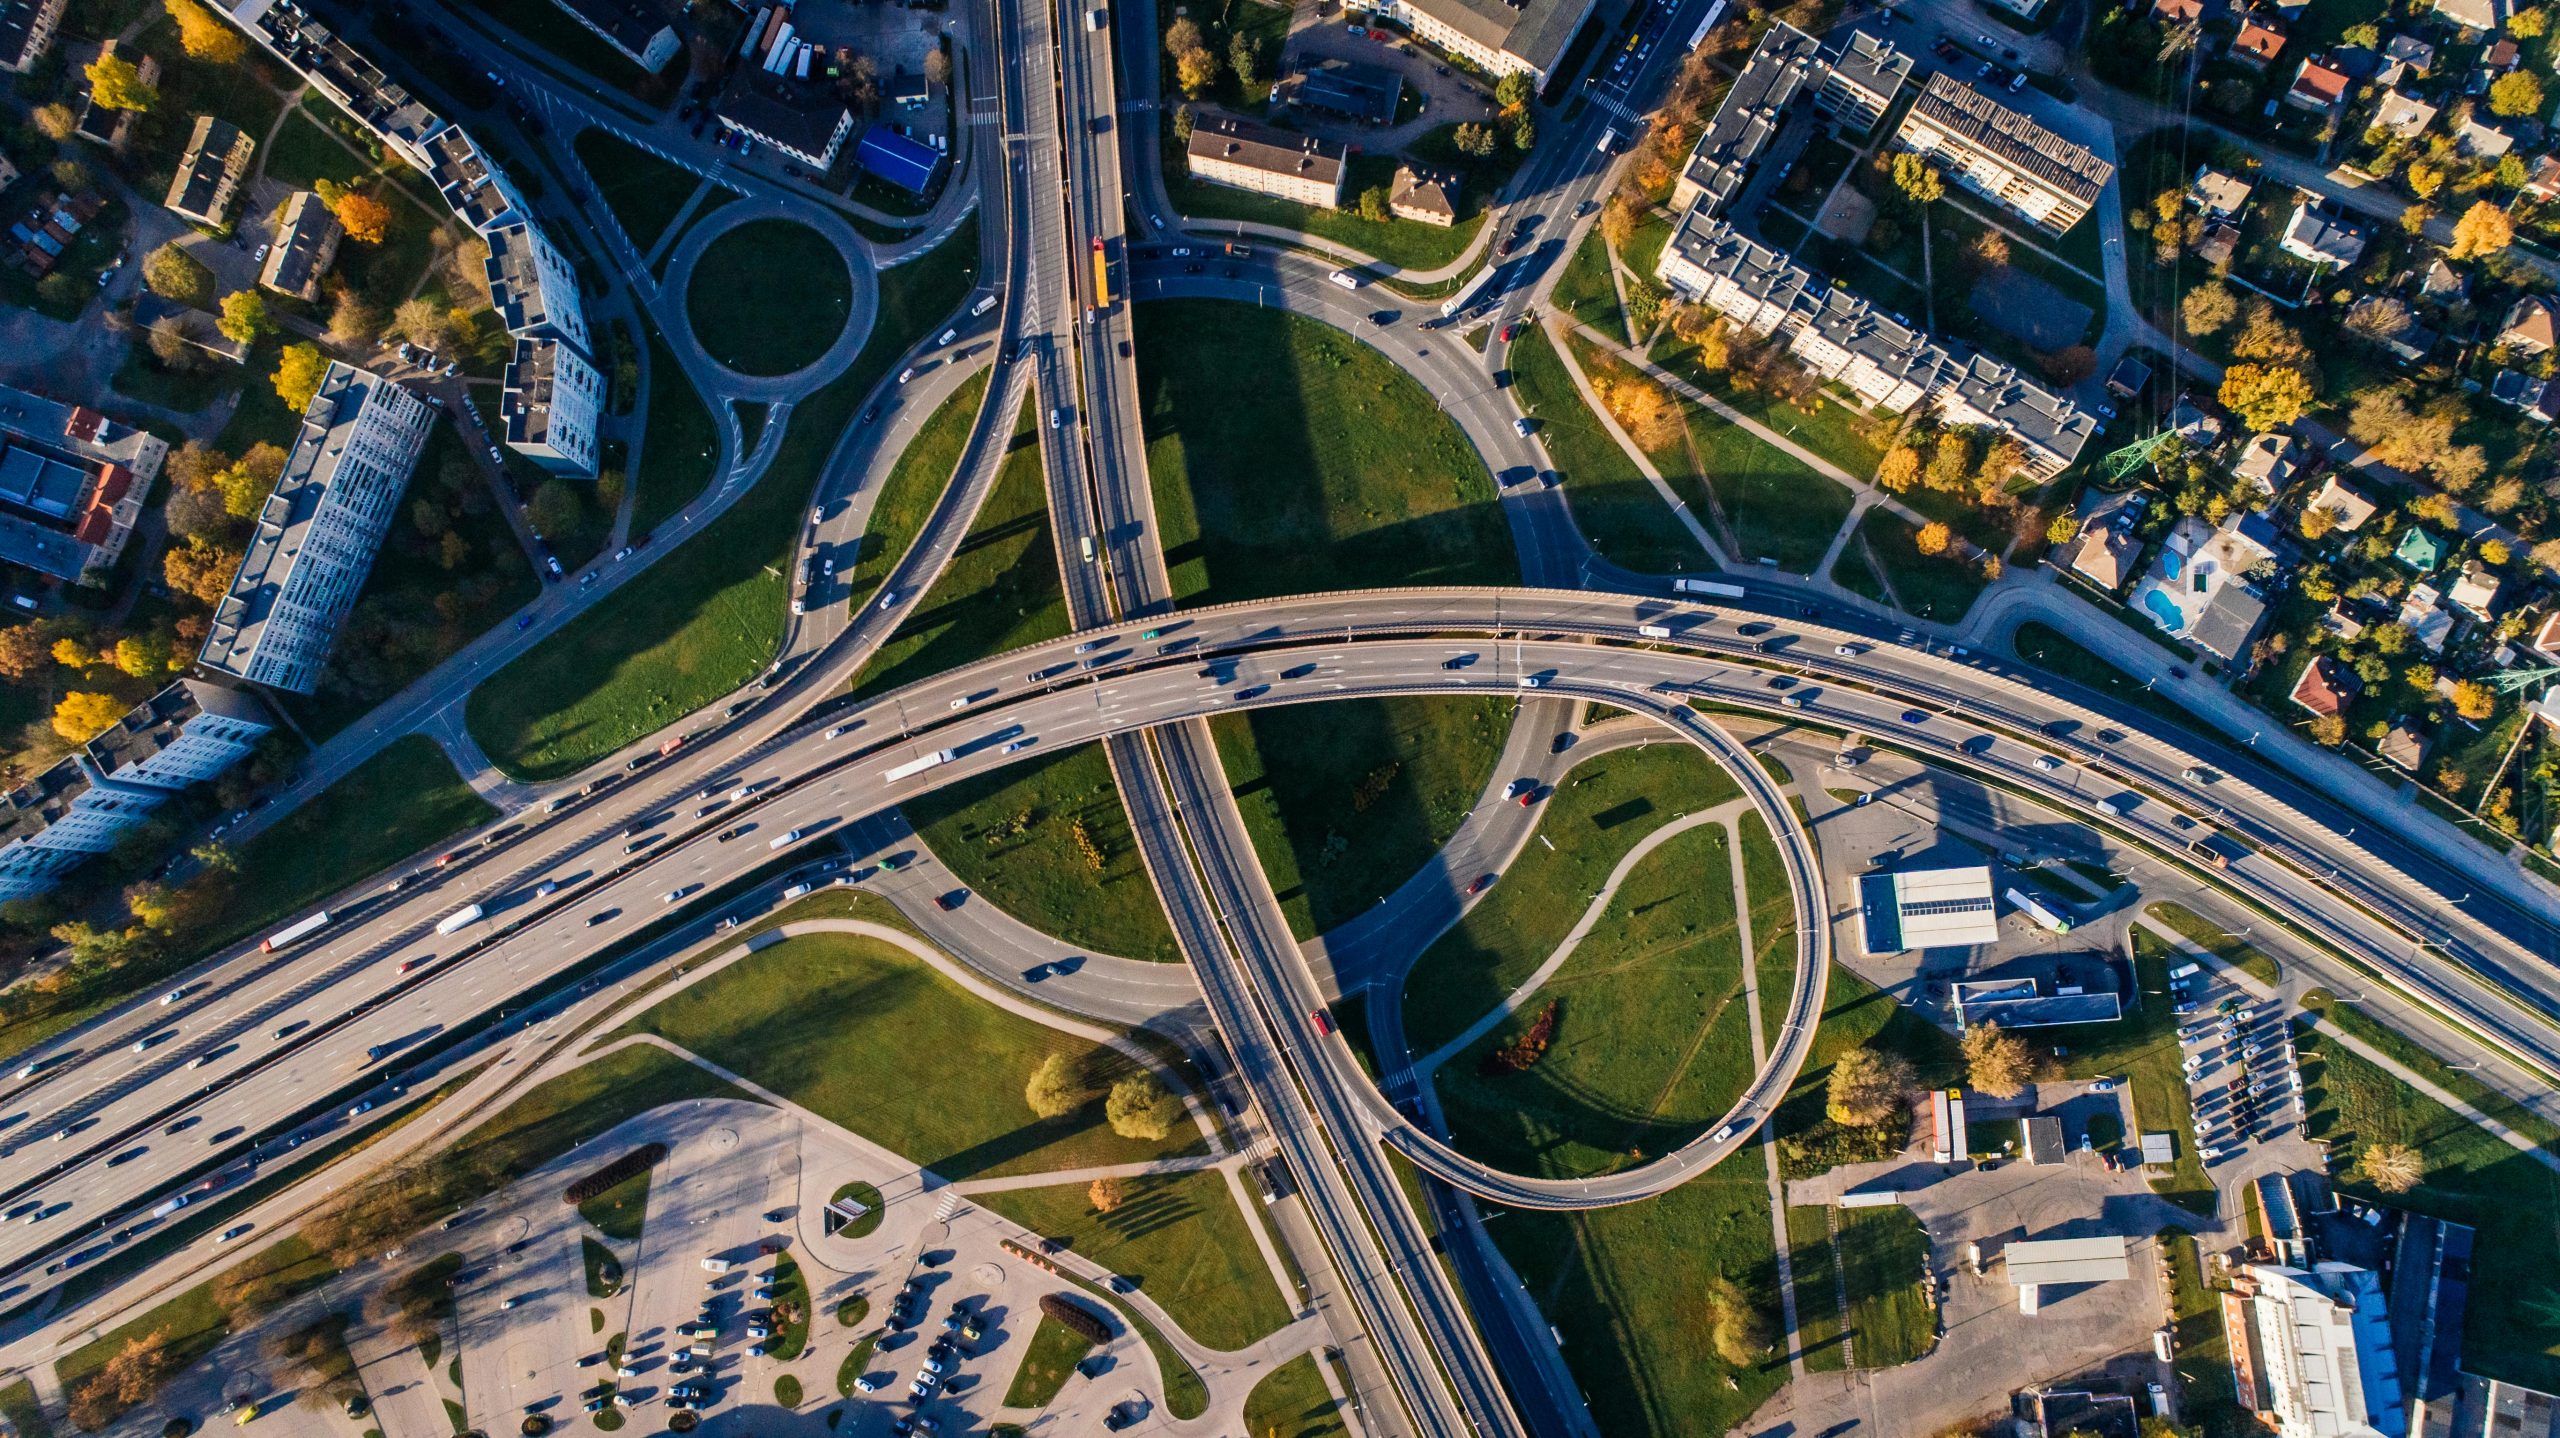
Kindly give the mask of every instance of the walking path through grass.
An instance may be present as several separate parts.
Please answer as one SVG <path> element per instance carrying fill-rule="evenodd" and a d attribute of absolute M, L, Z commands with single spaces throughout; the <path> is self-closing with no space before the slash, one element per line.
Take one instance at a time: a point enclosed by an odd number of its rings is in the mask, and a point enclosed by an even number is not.
<path fill-rule="evenodd" d="M 1289 1324 L 1292 1309 L 1272 1280 L 1246 1216 L 1237 1207 L 1221 1172 L 1205 1171 L 1123 1180 L 1124 1198 L 1110 1212 L 1098 1212 L 1089 1200 L 1089 1184 L 1073 1182 L 1045 1187 L 971 1192 L 977 1202 L 1046 1237 L 1062 1240 L 1072 1250 L 1109 1271 L 1130 1278 L 1191 1337 L 1209 1349 L 1226 1352 L 1242 1349 Z"/>

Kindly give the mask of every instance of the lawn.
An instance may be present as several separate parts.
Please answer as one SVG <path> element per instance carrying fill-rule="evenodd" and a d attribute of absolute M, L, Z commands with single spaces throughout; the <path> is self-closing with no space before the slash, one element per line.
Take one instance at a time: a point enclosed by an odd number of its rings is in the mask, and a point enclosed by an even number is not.
<path fill-rule="evenodd" d="M 339 113 L 333 104 L 314 95 L 288 115 L 261 155 L 264 177 L 294 189 L 311 189 L 317 180 L 326 179 L 342 186 L 353 185 L 376 168 L 363 156 L 349 150 L 332 131 L 329 118 Z"/>
<path fill-rule="evenodd" d="M 2151 1186 L 2170 1200 L 2203 1214 L 2215 1211 L 2215 1188 L 2194 1152 L 2191 1095 L 2181 1068 L 2178 1022 L 2165 1000 L 2173 950 L 2139 928 L 2131 930 L 2137 990 L 2123 1020 L 2109 1024 L 2063 1026 L 2035 1032 L 2034 1040 L 2068 1053 L 2061 1060 L 2063 1074 L 2076 1080 L 2112 1075 L 2126 1082 L 2137 1132 L 2169 1132 L 2179 1155 L 2168 1177 L 2152 1177 Z"/>
<path fill-rule="evenodd" d="M 882 273 L 880 321 L 848 373 L 796 405 L 774 461 L 762 479 L 714 522 L 624 586 L 613 603 L 593 607 L 475 689 L 467 713 L 474 737 L 496 762 L 520 779 L 549 780 L 575 771 L 734 691 L 766 666 L 778 647 L 788 596 L 790 559 L 816 482 L 863 397 L 908 347 L 960 304 L 974 275 L 978 252 L 977 225 L 971 219 L 932 253 Z"/>
<path fill-rule="evenodd" d="M 907 552 L 951 483 L 980 410 L 991 371 L 983 371 L 970 377 L 924 421 L 897 460 L 874 499 L 857 555 L 838 556 L 848 603 L 858 609 L 886 579 Z"/>
<path fill-rule="evenodd" d="M 1717 1359 L 1701 1294 L 1718 1275 L 1731 1279 L 1775 1330 L 1781 1313 L 1767 1187 L 1759 1165 L 1736 1162 L 1700 1176 L 1654 1200 L 1575 1214 L 1529 1211 L 1505 1212 L 1487 1228 L 1549 1322 L 1563 1335 L 1562 1350 L 1600 1431 L 1623 1438 L 1657 1438 L 1733 1431 L 1788 1380 L 1783 1354 L 1736 1368 Z"/>
<path fill-rule="evenodd" d="M 1202 1140 L 1186 1121 L 1163 1143 L 1120 1138 L 1102 1123 L 1104 1089 L 1132 1068 L 1122 1055 L 983 1002 L 902 948 L 858 934 L 801 935 L 770 946 L 669 997 L 619 1032 L 657 1034 L 953 1180 L 1156 1159 L 1195 1150 Z M 1035 1119 L 1023 1099 L 1024 1083 L 1051 1053 L 1064 1056 L 1093 1088 L 1087 1103 L 1057 1119 Z"/>
<path fill-rule="evenodd" d="M 1848 1300 L 1848 1334 L 1858 1368 L 1877 1369 L 1915 1361 L 1936 1345 L 1935 1315 L 1926 1293 L 1929 1251 L 1926 1233 L 1907 1209 L 1896 1205 L 1838 1210 L 1839 1238 L 1835 1249 Z"/>
<path fill-rule="evenodd" d="M 2389 1028 L 2350 1003 L 2330 1002 L 2321 1012 L 2321 1022 L 2375 1047 L 2397 1063 L 2545 1149 L 2560 1154 L 2560 1125 L 2480 1080 L 2473 1070 L 2458 1068 L 2397 1030 Z"/>
<path fill-rule="evenodd" d="M 1847 586 L 1870 595 L 1899 601 L 1898 607 L 1921 618 L 1952 624 L 1960 621 L 1987 584 L 1976 565 L 1947 555 L 1922 555 L 1916 544 L 1918 529 L 1887 509 L 1871 509 L 1860 524 L 1858 535 L 1872 556 L 1872 565 L 1880 566 L 1879 578 L 1892 587 L 1889 597 L 1851 581 L 1851 571 L 1858 567 L 1845 555 L 1835 574 Z"/>
<path fill-rule="evenodd" d="M 775 1292 L 774 1305 L 777 1315 L 789 1309 L 795 1316 L 777 1322 L 770 1353 L 776 1361 L 787 1362 L 800 1356 L 807 1346 L 813 1313 L 812 1297 L 807 1283 L 791 1254 L 783 1253 L 775 1257 L 771 1286 Z"/>
<path fill-rule="evenodd" d="M 31 1382 L 22 1378 L 0 1388 L 0 1418 L 5 1418 L 20 1438 L 52 1438 L 52 1430 L 35 1395 Z"/>
<path fill-rule="evenodd" d="M 2179 904 L 2164 901 L 2149 905 L 2146 913 L 2192 943 L 2220 957 L 2225 963 L 2246 973 L 2272 988 L 2280 982 L 2280 972 L 2276 961 L 2259 949 Z"/>
<path fill-rule="evenodd" d="M 499 812 L 467 787 L 439 747 L 423 734 L 398 738 L 306 803 L 238 846 L 239 876 L 220 916 L 197 936 L 206 951 L 256 930 L 463 831 L 495 819 Z"/>
<path fill-rule="evenodd" d="M 1068 943 L 1113 955 L 1155 962 L 1179 962 L 1180 955 L 1162 907 L 1146 875 L 1103 746 L 1089 744 L 1043 753 L 906 800 L 902 810 L 932 850 L 976 897 Z"/>
<path fill-rule="evenodd" d="M 1130 1279 L 1196 1341 L 1218 1352 L 1242 1349 L 1289 1323 L 1292 1315 L 1222 1174 L 1212 1170 L 1128 1179 L 1125 1200 L 1108 1214 L 1094 1211 L 1084 1183 L 980 1193 L 976 1201 L 1038 1233 L 1061 1241 L 1085 1259 Z"/>
<path fill-rule="evenodd" d="M 746 223 L 710 242 L 694 268 L 686 294 L 687 313 L 698 340 L 713 359 L 739 374 L 759 376 L 791 375 L 816 361 L 836 342 L 851 317 L 852 283 L 844 258 L 820 232 L 792 220 L 768 219 Z"/>
<path fill-rule="evenodd" d="M 1519 402 L 1538 423 L 1537 436 L 1563 482 L 1575 523 L 1596 549 L 1613 562 L 1647 573 L 1712 568 L 1712 559 L 1700 549 L 1643 473 L 1583 400 L 1553 343 L 1540 326 L 1526 326 L 1508 351 Z"/>
<path fill-rule="evenodd" d="M 1806 1368 L 1813 1371 L 1840 1371 L 1846 1368 L 1837 1256 L 1829 1232 L 1829 1208 L 1797 1205 L 1786 1208 L 1789 1254 L 1797 1323 L 1796 1345 Z"/>
<path fill-rule="evenodd" d="M 1688 409 L 1689 438 L 1696 455 L 1696 468 L 1712 491 L 1741 560 L 1773 559 L 1786 571 L 1809 574 L 1819 563 L 1855 503 L 1849 489 L 1743 427 L 1697 405 Z"/>
<path fill-rule="evenodd" d="M 1635 868 L 1572 956 L 1517 1011 L 1438 1070 L 1434 1080 L 1457 1147 L 1502 1169 L 1553 1178 L 1610 1172 L 1675 1148 L 1722 1115 L 1748 1084 L 1755 1067 L 1743 994 L 1727 832 L 1721 824 L 1690 829 L 1669 839 Z M 1515 1073 L 1494 1068 L 1494 1054 L 1521 1039 L 1556 1004 L 1551 1044 L 1531 1066 Z"/>
<path fill-rule="evenodd" d="M 1597 224 L 1588 231 L 1559 276 L 1550 297 L 1552 304 L 1581 322 L 1603 330 L 1615 339 L 1624 337 L 1625 321 L 1611 270 L 1609 247 Z"/>
<path fill-rule="evenodd" d="M 648 395 L 641 446 L 642 464 L 632 505 L 630 532 L 635 535 L 648 532 L 700 496 L 711 485 L 718 453 L 718 424 L 661 335 L 652 324 L 648 329 Z"/>
<path fill-rule="evenodd" d="M 495 23 L 498 29 L 514 32 L 550 66 L 574 67 L 648 104 L 663 106 L 684 79 L 687 66 L 672 63 L 659 75 L 648 73 L 564 9 L 527 0 L 465 0 L 468 5 Z"/>
<path fill-rule="evenodd" d="M 1782 1171 L 1789 1178 L 1811 1177 L 1842 1163 L 1885 1159 L 1898 1151 L 1908 1132 L 1907 1120 L 1867 1130 L 1832 1125 L 1825 1113 L 1825 1092 L 1832 1065 L 1848 1050 L 1867 1045 L 1911 1059 L 1923 1084 L 1934 1085 L 1957 1081 L 1963 1073 L 1954 1038 L 1851 971 L 1835 963 L 1826 980 L 1825 1004 L 1810 1055 L 1771 1121 L 1779 1140 Z"/>
<path fill-rule="evenodd" d="M 580 132 L 574 141 L 575 154 L 635 248 L 641 255 L 648 255 L 700 184 L 700 176 L 597 127 Z"/>
<path fill-rule="evenodd" d="M 1484 791 L 1509 729 L 1513 702 L 1498 698 L 1399 696 L 1264 708 L 1212 717 L 1212 733 L 1257 855 L 1297 939 L 1315 938 L 1368 909 L 1433 859 Z"/>
<path fill-rule="evenodd" d="M 581 1216 L 607 1237 L 622 1243 L 637 1243 L 642 1235 L 651 1180 L 650 1170 L 644 1168 L 578 1206 Z"/>
<path fill-rule="evenodd" d="M 1665 331 L 1654 343 L 1653 361 L 1852 475 L 1871 479 L 1882 459 L 1886 440 L 1900 425 L 1894 416 L 1870 417 L 1839 398 L 1840 391 L 1826 391 L 1811 401 L 1810 411 L 1763 393 L 1736 388 L 1729 371 L 1709 371 L 1700 363 L 1696 348 Z"/>
<path fill-rule="evenodd" d="M 1325 1385 L 1314 1354 L 1301 1354 L 1262 1376 L 1247 1396 L 1242 1424 L 1247 1438 L 1347 1438 L 1348 1430 L 1340 1416 L 1340 1402 Z"/>
<path fill-rule="evenodd" d="M 997 477 L 971 528 L 933 588 L 910 605 L 895 635 L 875 654 L 853 686 L 860 693 L 880 693 L 984 657 L 1065 634 L 1069 629 L 1047 509 L 1034 402 L 1027 395 Z M 949 411 L 963 439 L 975 406 Z M 984 379 L 972 382 L 982 393 Z"/>
<path fill-rule="evenodd" d="M 2120 703 L 2180 725 L 2199 734 L 2210 732 L 2195 723 L 2194 714 L 2171 698 L 2136 681 L 2085 646 L 2049 626 L 2033 622 L 2020 625 L 2012 637 L 2012 644 L 2020 659 L 2061 678 L 2074 682 Z"/>
<path fill-rule="evenodd" d="M 590 1297 L 601 1300 L 613 1297 L 621 1289 L 623 1274 L 621 1263 L 609 1247 L 591 1235 L 581 1234 L 581 1246 L 587 1291 Z"/>
<path fill-rule="evenodd" d="M 1004 1398 L 1003 1407 L 1041 1409 L 1053 1401 L 1075 1368 L 1096 1345 L 1083 1335 L 1044 1315 L 1040 1318 Z"/>
<path fill-rule="evenodd" d="M 1276 310 L 1212 301 L 1164 301 L 1136 307 L 1136 333 L 1155 506 L 1175 597 L 1185 603 L 1213 603 L 1304 592 L 1410 584 L 1498 584 L 1519 579 L 1512 543 L 1483 463 L 1420 385 L 1373 351 L 1329 326 Z"/>
<path fill-rule="evenodd" d="M 1739 790 L 1714 762 L 1684 742 L 1668 741 L 1585 761 L 1541 804 L 1540 837 L 1553 843 L 1531 843 L 1491 890 L 1417 960 L 1406 982 L 1403 1019 L 1414 1052 L 1428 1052 L 1455 1037 L 1525 980 L 1568 933 L 1617 862 L 1644 836 L 1677 816 L 1736 798 Z"/>

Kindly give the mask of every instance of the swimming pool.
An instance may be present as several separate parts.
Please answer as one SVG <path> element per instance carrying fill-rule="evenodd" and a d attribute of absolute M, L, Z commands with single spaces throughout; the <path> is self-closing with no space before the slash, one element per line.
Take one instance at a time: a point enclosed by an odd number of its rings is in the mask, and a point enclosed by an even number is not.
<path fill-rule="evenodd" d="M 2145 591 L 2143 601 L 2145 606 L 2164 630 L 2174 633 L 2183 629 L 2185 624 L 2184 614 L 2164 591 L 2156 587 Z"/>

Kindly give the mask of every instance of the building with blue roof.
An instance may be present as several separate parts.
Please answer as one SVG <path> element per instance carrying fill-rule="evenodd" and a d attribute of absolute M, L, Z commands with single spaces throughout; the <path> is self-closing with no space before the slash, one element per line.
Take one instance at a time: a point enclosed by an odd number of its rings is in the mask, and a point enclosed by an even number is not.
<path fill-rule="evenodd" d="M 857 146 L 856 163 L 864 172 L 916 195 L 922 195 L 933 185 L 944 157 L 931 148 L 888 127 L 875 125 L 866 131 Z"/>

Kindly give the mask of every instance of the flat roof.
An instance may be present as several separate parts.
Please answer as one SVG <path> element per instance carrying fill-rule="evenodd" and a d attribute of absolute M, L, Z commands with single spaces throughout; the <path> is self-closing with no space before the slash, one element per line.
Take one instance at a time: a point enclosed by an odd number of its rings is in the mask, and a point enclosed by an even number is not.
<path fill-rule="evenodd" d="M 1998 916 L 1990 869 L 1986 865 L 1865 875 L 1860 880 L 1861 915 L 1868 953 L 1889 953 L 1918 949 L 1983 945 L 1997 940 Z"/>
<path fill-rule="evenodd" d="M 938 152 L 885 126 L 875 125 L 865 131 L 857 147 L 856 162 L 865 171 L 911 192 L 920 194 L 929 187 L 940 165 L 941 157 Z"/>
<path fill-rule="evenodd" d="M 2015 1286 L 2094 1283 L 2129 1279 L 2132 1272 L 2124 1236 L 2025 1241 L 2009 1244 L 2001 1254 L 2011 1282 Z"/>

